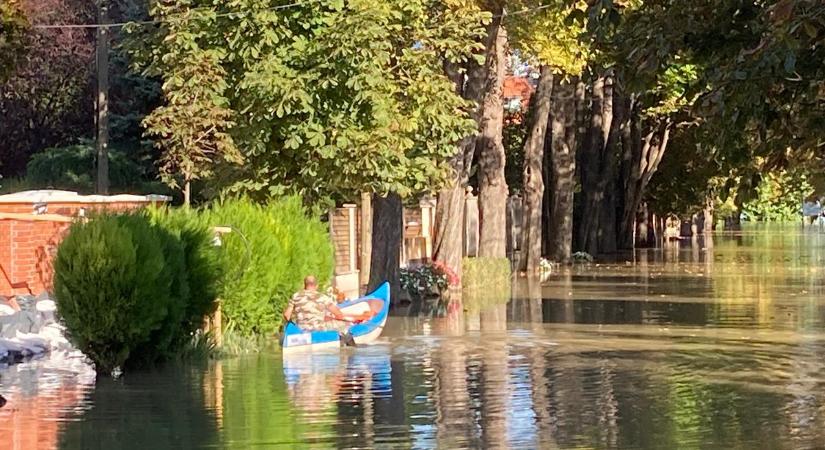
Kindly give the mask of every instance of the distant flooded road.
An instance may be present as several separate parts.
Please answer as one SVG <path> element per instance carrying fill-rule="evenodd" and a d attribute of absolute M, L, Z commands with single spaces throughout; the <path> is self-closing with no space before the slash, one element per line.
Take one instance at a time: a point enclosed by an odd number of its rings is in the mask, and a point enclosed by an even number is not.
<path fill-rule="evenodd" d="M 0 393 L 10 401 L 0 411 L 0 448 L 180 449 L 187 448 L 446 448 L 613 448 L 688 449 L 823 448 L 825 437 L 825 233 L 797 226 L 747 228 L 740 233 L 717 233 L 712 238 L 671 244 L 665 249 L 637 251 L 631 262 L 570 267 L 550 275 L 545 281 L 517 279 L 511 299 L 472 299 L 398 309 L 377 344 L 339 352 L 283 358 L 275 348 L 264 354 L 128 375 L 120 380 L 95 380 L 79 361 L 38 360 L 0 370 Z"/>

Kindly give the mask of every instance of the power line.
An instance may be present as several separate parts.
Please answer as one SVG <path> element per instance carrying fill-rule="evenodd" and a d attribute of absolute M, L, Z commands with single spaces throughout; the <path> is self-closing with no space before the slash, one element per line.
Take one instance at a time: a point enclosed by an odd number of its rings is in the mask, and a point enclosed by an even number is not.
<path fill-rule="evenodd" d="M 177 18 L 172 18 L 142 21 L 121 22 L 106 24 L 35 24 L 30 28 L 39 29 L 86 29 L 109 28 L 122 27 L 128 25 L 152 25 L 177 21 L 185 19 L 189 12 L 199 9 L 204 10 L 208 8 L 195 8 L 185 13 L 176 14 Z M 322 0 L 307 0 L 251 11 L 240 11 L 220 13 L 214 15 L 213 17 L 238 17 L 261 12 L 268 12 L 281 10 L 315 3 Z"/>
<path fill-rule="evenodd" d="M 172 18 L 152 20 L 140 21 L 120 22 L 107 24 L 35 24 L 30 27 L 34 29 L 86 29 L 109 28 L 117 28 L 129 25 L 153 25 L 172 22 L 186 19 L 189 11 L 185 13 L 179 13 L 177 18 Z M 308 0 L 301 2 L 296 2 L 253 11 L 240 11 L 220 13 L 213 15 L 217 18 L 224 17 L 240 17 L 254 13 L 276 11 L 316 3 L 322 0 Z M 537 11 L 551 7 L 556 5 L 543 5 L 537 7 L 511 12 L 505 12 L 501 14 L 493 15 L 492 18 L 499 18 L 524 14 Z M 208 8 L 196 8 L 192 10 L 200 9 L 205 10 Z"/>

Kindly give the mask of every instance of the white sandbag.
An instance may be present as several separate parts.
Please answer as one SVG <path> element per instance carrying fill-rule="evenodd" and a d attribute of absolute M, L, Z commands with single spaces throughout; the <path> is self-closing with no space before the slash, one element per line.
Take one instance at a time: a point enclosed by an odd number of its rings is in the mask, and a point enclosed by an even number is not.
<path fill-rule="evenodd" d="M 56 311 L 56 303 L 52 300 L 41 300 L 36 303 L 35 308 L 40 312 L 52 312 Z"/>
<path fill-rule="evenodd" d="M 0 304 L 0 316 L 6 316 L 15 314 L 16 311 L 10 306 L 5 304 Z"/>

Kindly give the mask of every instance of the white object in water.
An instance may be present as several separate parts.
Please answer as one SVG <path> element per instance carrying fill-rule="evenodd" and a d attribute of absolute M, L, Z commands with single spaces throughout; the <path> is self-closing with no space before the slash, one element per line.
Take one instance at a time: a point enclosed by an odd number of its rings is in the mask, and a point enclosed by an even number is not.
<path fill-rule="evenodd" d="M 38 302 L 37 302 L 35 306 L 37 311 L 42 312 L 52 312 L 56 311 L 56 303 L 52 300 L 43 300 Z"/>
<path fill-rule="evenodd" d="M 4 304 L 0 304 L 0 316 L 14 315 L 15 311 L 13 308 L 8 305 Z"/>

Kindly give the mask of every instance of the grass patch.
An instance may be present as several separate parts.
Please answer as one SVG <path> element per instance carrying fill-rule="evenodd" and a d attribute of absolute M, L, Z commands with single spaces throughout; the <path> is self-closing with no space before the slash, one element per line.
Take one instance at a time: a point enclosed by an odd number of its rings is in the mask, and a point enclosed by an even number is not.
<path fill-rule="evenodd" d="M 510 261 L 505 258 L 464 258 L 462 262 L 462 299 L 467 310 L 479 310 L 489 306 L 497 305 L 509 301 L 511 294 L 511 270 Z"/>

